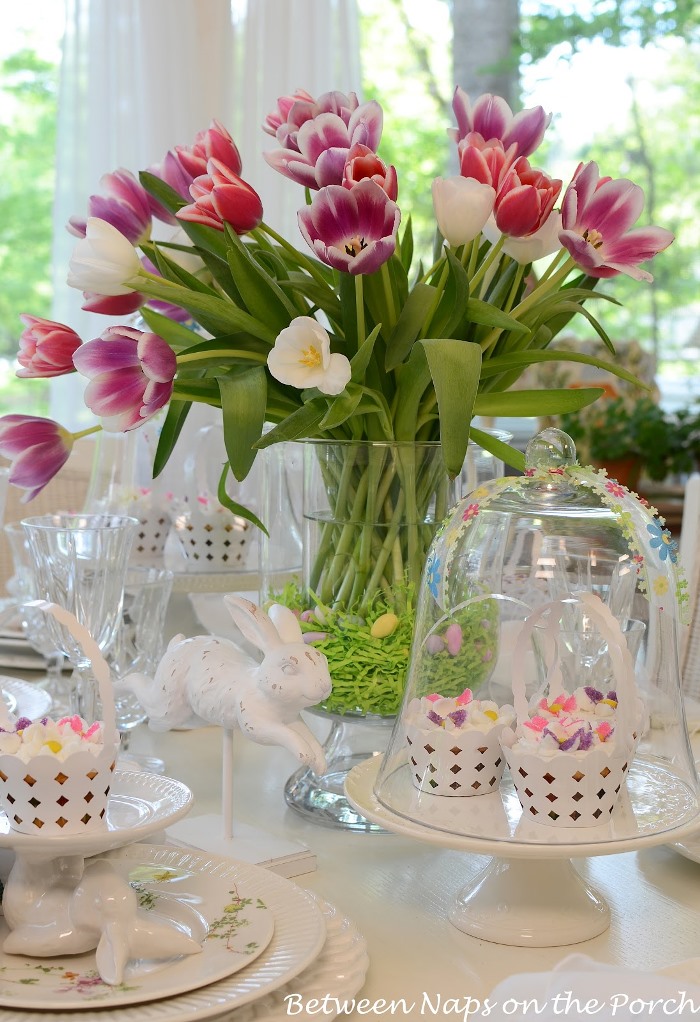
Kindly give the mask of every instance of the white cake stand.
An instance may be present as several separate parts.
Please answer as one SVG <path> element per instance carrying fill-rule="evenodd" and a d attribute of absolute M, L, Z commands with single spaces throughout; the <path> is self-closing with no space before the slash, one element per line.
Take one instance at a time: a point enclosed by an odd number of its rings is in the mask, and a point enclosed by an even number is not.
<path fill-rule="evenodd" d="M 116 771 L 111 788 L 105 826 L 80 833 L 61 834 L 21 833 L 11 829 L 6 814 L 0 811 L 0 848 L 14 849 L 15 859 L 3 892 L 3 902 L 14 929 L 30 923 L 36 926 L 55 919 L 79 884 L 83 876 L 86 858 L 145 839 L 186 814 L 192 805 L 192 792 L 178 780 L 142 772 Z M 67 947 L 70 954 L 71 937 L 66 934 L 66 940 L 53 953 L 60 953 Z"/>
<path fill-rule="evenodd" d="M 689 784 L 658 763 L 637 758 L 631 766 L 624 794 L 607 824 L 592 828 L 556 828 L 526 821 L 510 779 L 505 779 L 499 792 L 481 796 L 449 797 L 424 793 L 413 787 L 405 764 L 385 779 L 381 803 L 373 791 L 383 757 L 377 755 L 354 768 L 346 778 L 345 791 L 351 805 L 370 820 L 388 830 L 441 846 L 494 857 L 485 869 L 459 892 L 448 917 L 459 930 L 488 941 L 517 946 L 548 947 L 578 943 L 599 935 L 609 926 L 610 910 L 603 897 L 575 869 L 570 858 L 627 852 L 680 839 L 700 826 L 696 797 Z M 402 806 L 401 813 L 388 806 Z"/>

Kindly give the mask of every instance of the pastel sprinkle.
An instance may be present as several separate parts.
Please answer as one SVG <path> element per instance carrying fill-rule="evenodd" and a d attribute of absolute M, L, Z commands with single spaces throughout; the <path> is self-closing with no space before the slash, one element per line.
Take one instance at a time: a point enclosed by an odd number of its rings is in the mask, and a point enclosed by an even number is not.
<path fill-rule="evenodd" d="M 493 710 L 485 710 L 483 715 L 494 721 L 498 719 L 498 713 Z"/>
<path fill-rule="evenodd" d="M 471 689 L 467 688 L 456 698 L 456 704 L 459 706 L 467 705 L 472 701 L 473 695 Z"/>
<path fill-rule="evenodd" d="M 49 740 L 43 744 L 50 749 L 53 753 L 57 753 L 61 750 L 63 746 L 59 741 L 55 740 Z"/>
<path fill-rule="evenodd" d="M 431 702 L 435 702 L 441 699 L 443 697 L 437 693 L 433 693 L 426 696 L 425 699 Z"/>

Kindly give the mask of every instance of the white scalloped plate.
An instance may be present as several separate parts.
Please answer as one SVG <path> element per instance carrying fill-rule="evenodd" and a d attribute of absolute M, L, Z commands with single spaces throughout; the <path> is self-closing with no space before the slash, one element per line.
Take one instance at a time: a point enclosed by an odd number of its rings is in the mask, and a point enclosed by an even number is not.
<path fill-rule="evenodd" d="M 192 804 L 192 792 L 182 783 L 174 779 L 143 772 L 117 771 L 112 784 L 106 817 L 108 822 L 104 829 L 96 829 L 82 833 L 46 835 L 39 833 L 24 834 L 11 830 L 5 813 L 0 810 L 0 848 L 12 848 L 52 854 L 56 856 L 69 855 L 94 855 L 144 839 L 186 815 Z"/>
<path fill-rule="evenodd" d="M 238 1009 L 221 1017 L 221 1021 L 232 1022 L 282 1022 L 290 1017 L 290 1007 L 300 1005 L 296 997 L 301 997 L 301 1005 L 329 996 L 328 1009 L 324 1008 L 323 1019 L 337 1018 L 338 1012 L 334 1007 L 351 998 L 360 991 L 364 983 L 369 963 L 365 940 L 354 923 L 333 905 L 314 895 L 317 903 L 324 914 L 327 932 L 326 944 L 318 958 L 291 983 L 243 1008 Z M 296 995 L 293 1002 L 286 1000 L 290 995 Z"/>
<path fill-rule="evenodd" d="M 123 984 L 111 987 L 102 982 L 97 971 L 94 952 L 73 956 L 59 956 L 43 959 L 0 953 L 0 1006 L 49 1011 L 59 1010 L 91 1010 L 99 1006 L 137 1004 L 190 991 L 234 974 L 247 966 L 264 951 L 274 934 L 274 918 L 263 899 L 252 895 L 246 883 L 237 881 L 235 866 L 210 861 L 196 867 L 165 865 L 145 845 L 135 844 L 108 856 L 135 889 L 141 908 L 158 921 L 171 921 L 202 945 L 202 953 L 163 960 L 141 960 L 128 963 Z M 0 920 L 0 946 L 8 931 L 6 923 Z"/>
<path fill-rule="evenodd" d="M 258 958 L 235 975 L 190 992 L 145 1003 L 111 1007 L 107 1001 L 92 1000 L 84 1005 L 101 1022 L 185 1022 L 229 1013 L 231 1009 L 248 1004 L 290 982 L 319 957 L 326 939 L 324 916 L 312 895 L 291 882 L 264 869 L 221 857 L 164 846 L 141 846 L 141 850 L 151 861 L 168 868 L 207 871 L 215 864 L 230 872 L 230 877 L 245 886 L 248 897 L 262 897 L 274 917 L 275 929 L 271 942 Z M 4 1008 L 0 1014 L 3 1022 L 45 1022 L 47 1012 Z M 61 1022 L 86 1022 L 85 1010 L 60 1012 Z M 54 1001 L 54 1009 L 60 1008 L 59 993 Z M 125 852 L 112 853 L 118 858 Z M 171 968 L 178 970 L 181 961 Z M 47 961 L 35 960 L 41 966 Z"/>

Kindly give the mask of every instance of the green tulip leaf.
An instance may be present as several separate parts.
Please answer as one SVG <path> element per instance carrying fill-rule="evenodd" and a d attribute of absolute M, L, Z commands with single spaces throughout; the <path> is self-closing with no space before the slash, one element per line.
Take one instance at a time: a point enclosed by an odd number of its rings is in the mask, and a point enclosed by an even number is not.
<path fill-rule="evenodd" d="M 153 465 L 153 479 L 157 477 L 166 465 L 179 436 L 190 409 L 191 402 L 172 398 L 169 403 L 165 419 L 162 426 L 159 437 Z"/>
<path fill-rule="evenodd" d="M 302 407 L 297 409 L 261 437 L 255 444 L 256 449 L 260 450 L 279 442 L 304 439 L 314 436 L 318 429 L 320 423 L 327 411 L 326 401 L 320 397 L 308 400 Z"/>
<path fill-rule="evenodd" d="M 266 372 L 264 368 L 259 366 L 239 373 L 217 377 L 221 397 L 223 420 L 224 441 L 231 469 L 236 479 L 241 481 L 247 477 L 258 451 L 254 446 L 261 436 L 265 418 L 267 394 Z"/>
<path fill-rule="evenodd" d="M 319 424 L 319 428 L 323 430 L 335 429 L 347 421 L 355 413 L 363 395 L 362 388 L 352 382 L 347 385 L 344 391 L 333 400 L 326 414 Z"/>
<path fill-rule="evenodd" d="M 250 314 L 269 326 L 276 334 L 286 327 L 297 314 L 296 308 L 276 282 L 251 255 L 248 248 L 234 232 L 227 228 L 227 238 L 229 243 L 228 260 L 232 276 Z"/>
<path fill-rule="evenodd" d="M 512 416 L 535 417 L 546 415 L 554 415 L 578 410 L 592 403 L 605 392 L 600 388 L 573 388 L 569 389 L 508 391 L 503 393 L 485 393 L 477 396 L 473 408 L 473 414 L 488 416 Z"/>
<path fill-rule="evenodd" d="M 243 518 L 255 525 L 268 537 L 269 533 L 265 526 L 253 511 L 235 501 L 226 490 L 226 483 L 230 467 L 228 462 L 223 468 L 220 478 L 217 491 L 217 497 L 220 504 L 237 516 Z"/>
<path fill-rule="evenodd" d="M 477 345 L 451 338 L 429 338 L 419 342 L 424 350 L 434 387 L 438 406 L 440 425 L 440 437 L 445 465 L 451 477 L 456 477 L 461 470 L 467 450 L 470 424 L 480 376 L 481 348 Z"/>
<path fill-rule="evenodd" d="M 432 286 L 418 282 L 411 291 L 386 344 L 385 368 L 388 373 L 394 369 L 406 359 L 420 333 L 424 323 L 434 303 L 436 294 L 435 290 Z"/>
<path fill-rule="evenodd" d="M 471 425 L 470 430 L 470 439 L 502 461 L 520 471 L 524 471 L 525 465 L 525 458 L 523 453 L 486 431 L 481 430 Z"/>

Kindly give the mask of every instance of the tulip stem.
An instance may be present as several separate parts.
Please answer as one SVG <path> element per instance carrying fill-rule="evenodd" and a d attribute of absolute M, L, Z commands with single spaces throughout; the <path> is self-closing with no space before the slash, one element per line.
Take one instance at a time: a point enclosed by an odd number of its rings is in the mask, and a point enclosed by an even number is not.
<path fill-rule="evenodd" d="M 573 258 L 569 257 L 561 268 L 544 282 L 540 281 L 529 295 L 520 302 L 518 306 L 509 313 L 512 318 L 518 320 L 541 298 L 541 293 L 551 291 L 564 281 L 576 264 Z M 498 339 L 503 331 L 502 327 L 495 327 L 480 343 L 483 352 L 488 351 Z"/>
<path fill-rule="evenodd" d="M 501 234 L 498 240 L 492 246 L 479 267 L 470 280 L 470 294 L 474 295 L 486 273 L 496 258 L 500 257 L 501 251 L 506 239 L 505 235 Z"/>
<path fill-rule="evenodd" d="M 393 291 L 389 276 L 388 263 L 386 262 L 381 265 L 381 274 L 387 312 L 389 317 L 389 320 L 386 325 L 389 330 L 393 329 L 396 322 L 397 317 Z"/>
<path fill-rule="evenodd" d="M 81 431 L 71 434 L 74 442 L 87 436 L 98 432 L 102 430 L 102 425 L 96 425 Z"/>
<path fill-rule="evenodd" d="M 361 347 L 365 340 L 366 335 L 363 292 L 363 279 L 361 274 L 354 275 L 356 316 L 357 324 L 357 350 Z"/>
<path fill-rule="evenodd" d="M 299 250 L 273 229 L 263 222 L 261 222 L 258 229 L 269 236 L 288 252 L 293 255 L 298 265 L 304 268 L 311 276 L 325 287 L 329 287 L 328 281 L 322 271 L 315 266 L 312 261 L 300 253 Z"/>

